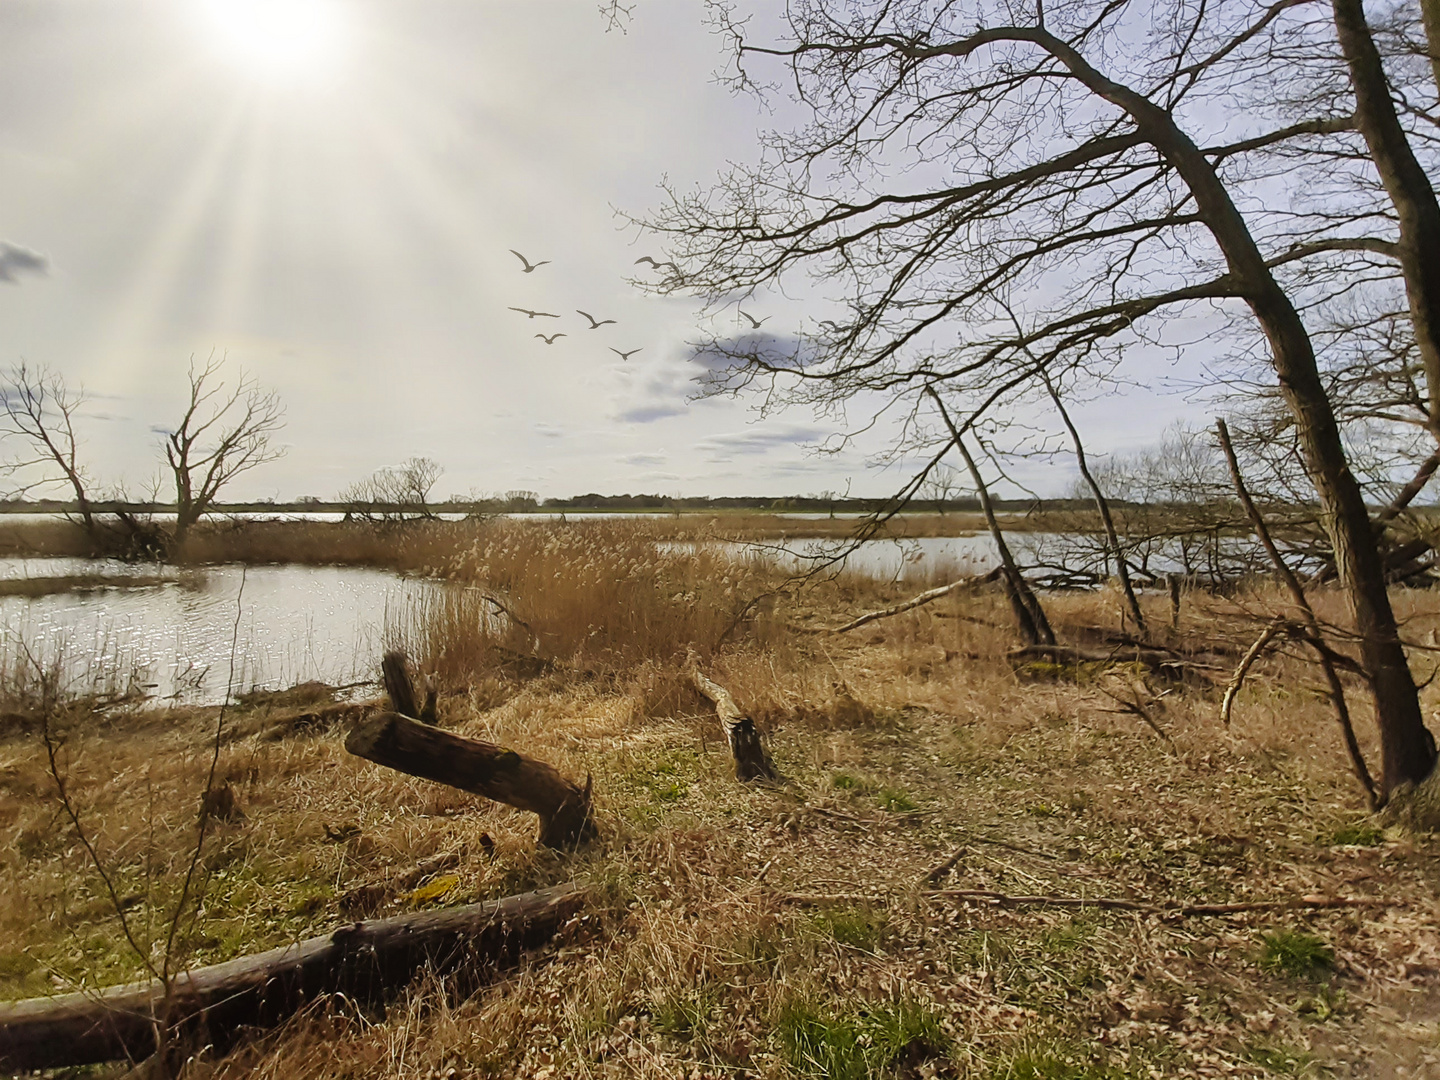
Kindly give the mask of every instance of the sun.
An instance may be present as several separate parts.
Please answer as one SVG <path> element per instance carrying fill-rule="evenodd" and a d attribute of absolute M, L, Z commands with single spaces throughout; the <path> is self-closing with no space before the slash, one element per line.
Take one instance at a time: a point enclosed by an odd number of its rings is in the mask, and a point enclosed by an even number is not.
<path fill-rule="evenodd" d="M 203 7 L 214 43 L 230 61 L 256 77 L 290 77 L 316 75 L 329 71 L 342 53 L 346 29 L 341 10 L 333 0 L 204 0 Z"/>

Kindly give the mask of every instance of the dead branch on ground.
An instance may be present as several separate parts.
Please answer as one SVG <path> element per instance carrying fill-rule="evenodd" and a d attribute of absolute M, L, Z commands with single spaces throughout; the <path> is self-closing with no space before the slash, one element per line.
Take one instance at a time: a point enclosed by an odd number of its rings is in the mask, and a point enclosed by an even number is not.
<path fill-rule="evenodd" d="M 866 613 L 840 626 L 811 628 L 809 632 L 820 633 L 844 633 L 875 621 L 903 613 L 955 593 L 999 580 L 1003 569 L 998 567 L 985 574 L 959 579 L 954 582 L 925 591 L 898 604 Z"/>

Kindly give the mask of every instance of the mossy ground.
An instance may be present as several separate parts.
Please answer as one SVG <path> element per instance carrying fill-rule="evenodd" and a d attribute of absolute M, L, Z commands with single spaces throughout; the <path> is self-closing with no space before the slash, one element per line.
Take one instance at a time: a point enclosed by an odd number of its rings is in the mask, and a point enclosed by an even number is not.
<path fill-rule="evenodd" d="M 318 933 L 357 917 L 495 896 L 578 877 L 594 882 L 594 907 L 518 972 L 468 997 L 423 973 L 383 1011 L 359 1012 L 342 1000 L 324 1002 L 224 1059 L 192 1062 L 189 1077 L 672 1077 L 938 1076 L 1062 1080 L 1190 1076 L 1416 1077 L 1440 1074 L 1440 872 L 1431 838 L 1380 829 L 1364 815 L 1331 721 L 1301 665 L 1281 658 L 1259 673 L 1224 730 L 1213 691 L 1138 686 L 1128 670 L 1118 693 L 1145 692 L 1173 747 L 1102 693 L 1104 674 L 1024 680 L 1005 661 L 1009 627 L 998 597 L 951 598 L 845 636 L 804 634 L 716 651 L 708 669 L 761 722 L 786 783 L 770 788 L 737 785 L 712 713 L 664 666 L 604 673 L 450 676 L 440 707 L 445 726 L 544 758 L 574 777 L 593 776 L 603 841 L 570 856 L 535 848 L 533 817 L 348 757 L 342 731 L 277 726 L 297 705 L 253 700 L 226 716 L 218 770 L 244 814 L 216 826 L 203 857 L 204 914 L 178 934 L 186 961 L 203 964 Z M 70 716 L 61 763 L 143 948 L 154 948 L 194 838 L 195 807 L 217 715 L 213 709 Z M 123 939 L 106 892 L 60 812 L 35 732 L 17 730 L 0 745 L 0 825 L 12 839 L 0 860 L 0 992 L 11 998 L 135 977 L 142 965 Z M 1319 894 L 1373 898 L 1375 907 L 1182 919 L 1041 904 L 1007 907 L 943 894 L 946 887 L 1021 895 L 1230 902 Z M 885 596 L 835 589 L 789 619 L 832 624 Z M 1050 600 L 1061 635 L 1100 620 L 1111 597 L 1077 596 Z M 1235 601 L 1195 601 L 1179 633 L 1210 634 Z M 928 875 L 961 846 L 966 851 L 939 882 Z"/>

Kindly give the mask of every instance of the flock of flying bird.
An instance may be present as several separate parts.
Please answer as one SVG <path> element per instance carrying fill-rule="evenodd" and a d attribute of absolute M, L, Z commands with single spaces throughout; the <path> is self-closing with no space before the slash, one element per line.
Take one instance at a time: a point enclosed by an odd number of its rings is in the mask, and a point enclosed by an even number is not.
<path fill-rule="evenodd" d="M 669 268 L 678 274 L 680 270 L 675 263 L 668 261 L 658 261 L 647 255 L 636 260 L 635 265 L 648 264 L 656 269 Z M 513 249 L 508 249 L 522 262 L 522 272 L 528 274 L 545 265 L 549 264 L 552 260 L 543 260 L 532 263 L 521 253 Z M 595 330 L 605 325 L 618 324 L 615 319 L 600 319 L 580 309 L 574 310 L 590 322 L 588 329 Z M 544 318 L 561 318 L 559 314 L 510 306 L 510 310 L 526 315 L 527 319 Z M 548 335 L 539 332 L 533 336 L 544 341 L 546 345 L 553 345 L 557 339 L 568 335 L 562 331 Z M 753 328 L 758 330 L 771 316 L 758 320 L 742 310 L 738 312 L 751 323 Z M 624 351 L 611 347 L 610 351 L 615 352 L 623 361 L 643 350 L 639 348 Z"/>

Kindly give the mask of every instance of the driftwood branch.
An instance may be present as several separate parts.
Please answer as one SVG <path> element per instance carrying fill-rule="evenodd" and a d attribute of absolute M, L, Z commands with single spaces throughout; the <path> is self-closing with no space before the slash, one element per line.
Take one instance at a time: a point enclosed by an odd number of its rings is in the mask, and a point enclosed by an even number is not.
<path fill-rule="evenodd" d="M 455 735 L 393 712 L 383 712 L 354 728 L 344 743 L 348 752 L 397 771 L 442 783 L 537 814 L 540 819 L 539 843 L 552 848 L 569 848 L 594 837 L 596 831 L 591 817 L 590 782 L 582 789 L 551 766 L 491 743 Z"/>
<path fill-rule="evenodd" d="M 983 575 L 963 578 L 949 584 L 930 589 L 893 606 L 869 612 L 841 626 L 814 629 L 818 633 L 843 633 L 856 629 L 869 623 L 903 613 L 960 591 L 1001 579 L 1003 569 L 998 567 Z"/>
<path fill-rule="evenodd" d="M 473 905 L 348 925 L 331 934 L 174 976 L 169 996 L 160 982 L 135 983 L 102 990 L 0 1004 L 0 1069 L 9 1072 L 67 1067 L 125 1058 L 137 1061 L 155 1052 L 155 1032 L 161 1027 L 225 1048 L 244 1027 L 274 1026 L 290 1018 L 306 1001 L 336 991 L 360 1000 L 376 1000 L 404 986 L 418 967 L 428 963 L 443 971 L 469 965 L 491 970 L 515 963 L 523 951 L 547 940 L 584 904 L 584 892 L 572 884 Z"/>
<path fill-rule="evenodd" d="M 713 703 L 735 760 L 736 778 L 743 782 L 758 780 L 778 780 L 779 776 L 763 746 L 759 732 L 752 720 L 740 710 L 727 690 L 707 677 L 696 668 L 691 668 L 692 679 L 698 691 Z"/>

